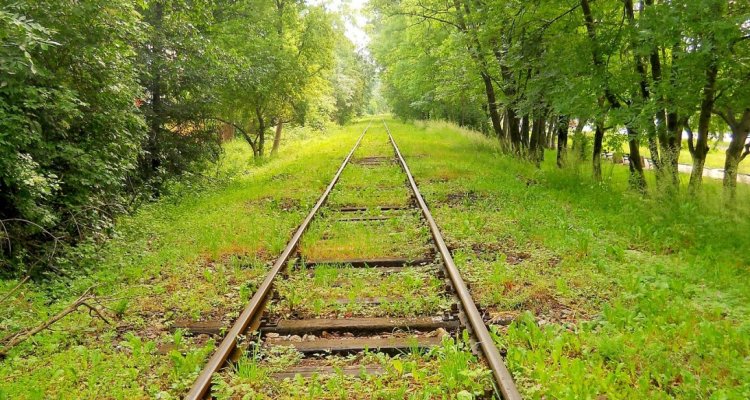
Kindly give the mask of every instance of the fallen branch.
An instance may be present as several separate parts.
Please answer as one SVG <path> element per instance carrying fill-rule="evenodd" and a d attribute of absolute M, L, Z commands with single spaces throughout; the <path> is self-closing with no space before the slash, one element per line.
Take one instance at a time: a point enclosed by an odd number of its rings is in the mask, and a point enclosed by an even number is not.
<path fill-rule="evenodd" d="M 0 360 L 4 359 L 10 350 L 38 333 L 48 328 L 69 314 L 77 310 L 82 306 L 89 309 L 89 314 L 93 316 L 92 312 L 108 324 L 109 322 L 100 312 L 100 311 L 86 302 L 96 298 L 91 292 L 93 288 L 89 288 L 75 301 L 59 313 L 42 323 L 33 328 L 25 330 L 10 336 L 2 340 L 5 344 L 0 351 Z"/>

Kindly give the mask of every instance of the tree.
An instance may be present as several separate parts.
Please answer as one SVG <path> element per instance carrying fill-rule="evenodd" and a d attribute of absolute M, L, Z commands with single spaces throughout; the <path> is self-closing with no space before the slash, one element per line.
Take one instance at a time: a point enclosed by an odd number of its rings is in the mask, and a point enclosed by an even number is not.
<path fill-rule="evenodd" d="M 80 2 L 64 0 L 41 0 L 36 2 L 5 3 L 0 14 L 0 72 L 2 76 L 0 87 L 0 217 L 13 245 L 2 247 L 2 259 L 20 268 L 29 262 L 33 266 L 50 265 L 62 239 L 74 242 L 90 232 L 108 228 L 113 213 L 127 206 L 125 194 L 129 176 L 134 172 L 146 128 L 134 102 L 141 92 L 136 77 L 134 44 L 139 40 L 138 14 L 130 2 L 117 0 Z"/>
<path fill-rule="evenodd" d="M 228 4 L 220 22 L 214 29 L 213 34 L 223 54 L 228 84 L 223 86 L 218 93 L 220 100 L 215 112 L 222 120 L 231 122 L 240 132 L 251 147 L 256 158 L 265 155 L 266 130 L 274 124 L 278 127 L 276 138 L 280 138 L 282 124 L 296 120 L 303 121 L 307 103 L 305 96 L 309 94 L 306 90 L 315 84 L 333 64 L 333 17 L 322 7 L 308 5 L 302 1 L 282 0 L 268 1 L 249 0 Z"/>
<path fill-rule="evenodd" d="M 207 37 L 213 18 L 211 1 L 158 0 L 144 1 L 140 10 L 145 26 L 145 39 L 138 48 L 140 81 L 146 92 L 140 107 L 149 127 L 147 139 L 143 142 L 143 152 L 139 162 L 140 166 L 138 180 L 152 187 L 153 194 L 158 194 L 160 185 L 167 179 L 199 165 L 206 160 L 216 159 L 220 151 L 217 128 L 210 120 L 212 106 L 215 102 L 214 89 L 221 84 L 218 65 L 213 44 Z"/>

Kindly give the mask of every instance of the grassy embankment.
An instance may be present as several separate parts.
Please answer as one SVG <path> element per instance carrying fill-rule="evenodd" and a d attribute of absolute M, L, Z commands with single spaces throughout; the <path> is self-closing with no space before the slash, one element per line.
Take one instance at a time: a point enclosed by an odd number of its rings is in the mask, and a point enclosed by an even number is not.
<path fill-rule="evenodd" d="M 627 168 L 607 164 L 605 184 L 591 182 L 586 164 L 558 172 L 549 156 L 541 171 L 498 154 L 491 141 L 444 124 L 392 125 L 392 129 L 472 291 L 496 323 L 498 345 L 508 349 L 508 363 L 523 393 L 531 398 L 670 398 L 750 398 L 750 323 L 749 296 L 750 190 L 742 184 L 738 189 L 743 210 L 725 210 L 719 202 L 720 183 L 707 180 L 704 200 L 667 199 L 654 192 L 645 199 L 626 191 Z M 240 142 L 230 143 L 223 171 L 233 171 L 231 182 L 205 191 L 167 198 L 118 223 L 120 235 L 109 243 L 89 273 L 53 284 L 29 284 L 2 309 L 2 331 L 12 332 L 55 313 L 92 285 L 108 307 L 109 325 L 80 311 L 13 351 L 0 366 L 0 398 L 129 398 L 180 395 L 212 348 L 205 337 L 193 338 L 170 332 L 169 325 L 179 319 L 214 319 L 228 313 L 235 316 L 301 219 L 323 189 L 364 124 L 360 124 L 330 135 L 290 145 L 281 156 L 259 167 L 247 163 L 248 152 Z M 5 281 L 0 286 L 5 291 L 16 283 Z"/>
<path fill-rule="evenodd" d="M 750 398 L 750 337 L 749 298 L 750 189 L 739 184 L 740 210 L 725 210 L 720 199 L 720 183 L 707 178 L 703 198 L 696 201 L 684 197 L 668 198 L 652 192 L 644 199 L 627 191 L 627 168 L 606 164 L 604 184 L 591 182 L 588 165 L 573 166 L 569 171 L 556 171 L 552 152 L 540 171 L 495 154 L 486 140 L 470 133 L 456 135 L 448 125 L 430 124 L 417 128 L 400 124 L 394 131 L 467 279 L 471 281 L 475 296 L 499 322 L 516 320 L 510 327 L 499 329 L 498 344 L 508 348 L 508 363 L 527 397 L 580 398 Z"/>

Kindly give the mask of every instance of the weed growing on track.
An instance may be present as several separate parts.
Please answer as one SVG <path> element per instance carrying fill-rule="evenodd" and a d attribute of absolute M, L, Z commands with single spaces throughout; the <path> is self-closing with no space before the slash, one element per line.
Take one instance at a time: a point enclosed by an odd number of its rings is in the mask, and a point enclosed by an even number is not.
<path fill-rule="evenodd" d="M 379 268 L 356 268 L 332 265 L 322 265 L 311 271 L 299 269 L 290 272 L 289 278 L 279 282 L 277 286 L 281 299 L 269 307 L 270 314 L 287 318 L 292 314 L 298 318 L 372 317 L 379 316 L 406 317 L 432 315 L 440 315 L 451 307 L 452 300 L 444 294 L 444 281 L 436 277 L 436 269 L 414 268 L 395 273 L 383 273 Z M 379 299 L 378 304 L 363 304 L 357 301 L 364 298 Z"/>
<path fill-rule="evenodd" d="M 311 398 L 323 400 L 332 399 L 391 399 L 395 400 L 445 398 L 471 399 L 484 394 L 491 386 L 491 378 L 488 371 L 469 350 L 465 341 L 445 338 L 442 345 L 425 352 L 414 351 L 396 356 L 388 356 L 381 353 L 366 353 L 362 355 L 345 357 L 329 356 L 314 363 L 318 366 L 332 366 L 338 368 L 338 372 L 332 375 L 322 376 L 317 375 L 306 379 L 299 376 L 295 378 L 275 379 L 272 373 L 282 371 L 298 362 L 296 350 L 274 347 L 276 353 L 268 354 L 261 352 L 247 358 L 232 372 L 223 374 L 215 379 L 213 394 L 218 399 L 242 398 L 263 399 L 290 399 Z M 343 368 L 352 365 L 363 365 L 380 367 L 382 372 L 378 374 L 362 374 L 350 376 L 343 373 Z"/>
<path fill-rule="evenodd" d="M 414 213 L 396 215 L 391 219 L 380 221 L 356 221 L 352 222 L 336 220 L 341 214 L 335 214 L 328 218 L 322 218 L 314 222 L 303 238 L 300 248 L 301 253 L 304 258 L 310 260 L 332 260 L 395 257 L 404 257 L 410 259 L 418 259 L 424 257 L 430 250 L 427 245 L 429 238 L 428 229 Z"/>

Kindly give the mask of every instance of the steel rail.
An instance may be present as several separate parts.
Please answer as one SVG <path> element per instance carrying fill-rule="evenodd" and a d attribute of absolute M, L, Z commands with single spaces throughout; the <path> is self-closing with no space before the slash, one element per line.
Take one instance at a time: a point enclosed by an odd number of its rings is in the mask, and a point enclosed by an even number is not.
<path fill-rule="evenodd" d="M 203 399 L 207 394 L 211 386 L 213 374 L 219 371 L 224 365 L 236 348 L 238 339 L 258 317 L 263 310 L 266 302 L 272 290 L 274 280 L 287 263 L 296 249 L 303 234 L 319 210 L 325 203 L 333 188 L 338 181 L 343 171 L 355 152 L 372 123 L 371 121 L 359 137 L 357 141 L 344 160 L 329 185 L 298 228 L 254 295 L 246 307 L 230 329 L 216 350 L 206 364 L 185 398 L 191 400 Z"/>
<path fill-rule="evenodd" d="M 522 399 L 510 373 L 507 368 L 472 298 L 468 288 L 464 282 L 438 227 L 422 196 L 412 175 L 384 119 L 383 122 L 399 162 L 407 177 L 411 188 L 424 217 L 429 225 L 432 236 L 437 246 L 457 295 L 459 299 L 484 356 L 493 374 L 502 396 L 506 400 L 518 400 Z"/>

